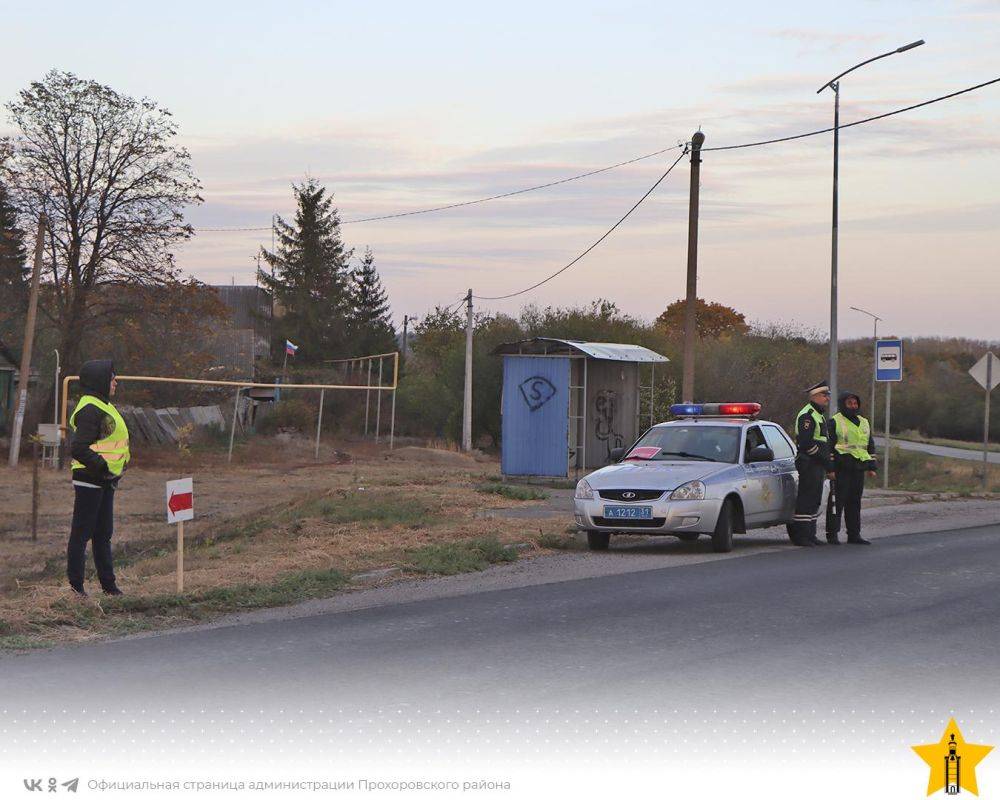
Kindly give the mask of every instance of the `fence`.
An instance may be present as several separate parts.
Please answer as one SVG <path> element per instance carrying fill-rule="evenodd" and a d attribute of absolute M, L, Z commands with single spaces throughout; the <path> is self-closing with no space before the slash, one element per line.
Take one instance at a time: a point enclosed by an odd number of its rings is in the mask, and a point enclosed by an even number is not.
<path fill-rule="evenodd" d="M 366 384 L 286 383 L 261 383 L 223 380 L 123 375 L 116 376 L 118 381 L 168 383 L 206 386 L 235 387 L 236 393 L 229 441 L 228 458 L 231 462 L 240 400 L 243 391 L 253 389 L 272 389 L 278 391 L 297 389 L 319 389 L 320 394 L 315 443 L 315 452 L 318 457 L 323 415 L 323 404 L 326 390 L 366 391 L 366 436 L 368 431 L 368 412 L 371 393 L 376 392 L 376 443 L 378 440 L 383 392 L 391 392 L 392 397 L 389 445 L 391 450 L 394 445 L 395 408 L 395 396 L 398 383 L 399 353 L 395 352 L 336 361 L 330 363 L 353 362 L 368 362 L 368 380 Z M 79 380 L 79 376 L 65 376 L 63 383 L 63 392 L 61 400 L 61 428 L 65 434 L 67 430 L 69 393 L 71 383 Z M 384 361 L 388 359 L 392 360 L 392 383 L 383 383 Z M 377 384 L 371 384 L 371 363 L 378 358 Z M 357 374 L 356 370 L 348 368 L 345 372 Z"/>

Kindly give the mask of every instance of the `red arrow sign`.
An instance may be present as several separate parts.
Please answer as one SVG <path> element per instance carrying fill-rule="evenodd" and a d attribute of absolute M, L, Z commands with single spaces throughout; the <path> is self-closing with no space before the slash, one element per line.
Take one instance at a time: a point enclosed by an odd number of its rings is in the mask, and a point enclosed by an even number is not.
<path fill-rule="evenodd" d="M 168 501 L 168 508 L 172 514 L 176 514 L 181 511 L 186 510 L 193 509 L 193 492 L 180 494 L 172 493 Z"/>

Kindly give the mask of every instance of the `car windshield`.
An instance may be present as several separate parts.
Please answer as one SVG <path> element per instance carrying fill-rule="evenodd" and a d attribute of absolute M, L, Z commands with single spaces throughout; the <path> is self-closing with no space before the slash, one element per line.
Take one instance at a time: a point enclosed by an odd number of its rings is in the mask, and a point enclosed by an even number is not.
<path fill-rule="evenodd" d="M 626 457 L 627 460 L 673 461 L 673 460 L 736 463 L 738 459 L 741 429 L 737 426 L 693 424 L 654 427 L 644 435 Z"/>

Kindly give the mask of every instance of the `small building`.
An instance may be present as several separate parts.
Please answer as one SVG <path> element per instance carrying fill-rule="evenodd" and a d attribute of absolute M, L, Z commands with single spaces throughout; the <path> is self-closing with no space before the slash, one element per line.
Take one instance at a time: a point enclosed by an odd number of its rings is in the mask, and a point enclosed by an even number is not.
<path fill-rule="evenodd" d="M 501 468 L 504 475 L 568 477 L 582 470 L 596 469 L 609 463 L 612 449 L 629 445 L 653 422 L 655 365 L 668 362 L 667 358 L 646 348 L 634 345 L 538 337 L 499 345 L 492 354 L 503 356 L 503 377 L 501 405 Z"/>
<path fill-rule="evenodd" d="M 10 419 L 13 413 L 16 381 L 17 368 L 4 360 L 0 360 L 0 433 L 7 433 Z"/>
<path fill-rule="evenodd" d="M 271 344 L 271 296 L 263 287 L 247 285 L 218 285 L 211 287 L 229 312 L 230 318 L 225 325 L 216 330 L 208 348 L 218 360 L 218 365 L 252 379 L 255 374 L 256 360 L 269 357 Z"/>

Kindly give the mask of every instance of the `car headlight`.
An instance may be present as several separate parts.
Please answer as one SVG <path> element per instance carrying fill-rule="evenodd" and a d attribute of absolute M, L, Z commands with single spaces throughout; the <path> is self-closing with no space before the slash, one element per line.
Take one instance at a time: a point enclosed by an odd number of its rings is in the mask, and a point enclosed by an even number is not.
<path fill-rule="evenodd" d="M 706 486 L 701 480 L 694 480 L 680 486 L 671 493 L 670 499 L 677 500 L 700 500 L 705 498 L 706 494 Z"/>
<path fill-rule="evenodd" d="M 575 499 L 579 499 L 592 500 L 594 497 L 594 493 L 592 488 L 586 479 L 581 479 L 577 484 L 574 496 Z"/>

